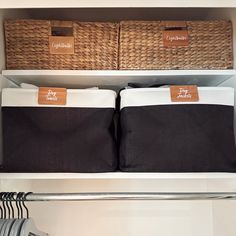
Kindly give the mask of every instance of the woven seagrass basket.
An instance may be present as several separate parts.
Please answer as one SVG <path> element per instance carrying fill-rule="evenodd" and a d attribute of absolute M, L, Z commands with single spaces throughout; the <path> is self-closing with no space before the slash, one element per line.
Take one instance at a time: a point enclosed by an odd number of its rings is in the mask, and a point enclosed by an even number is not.
<path fill-rule="evenodd" d="M 149 70 L 156 69 L 229 69 L 233 67 L 232 25 L 230 21 L 221 21 L 215 21 L 131 21 L 123 21 L 120 25 L 120 38 L 119 61 L 119 67 L 121 70 L 132 69 L 145 69 Z"/>
<path fill-rule="evenodd" d="M 118 50 L 119 28 L 119 24 L 111 23 L 83 22 L 36 20 L 19 20 L 5 20 L 6 59 L 7 69 L 45 69 L 96 70 L 112 70 L 118 68 Z"/>

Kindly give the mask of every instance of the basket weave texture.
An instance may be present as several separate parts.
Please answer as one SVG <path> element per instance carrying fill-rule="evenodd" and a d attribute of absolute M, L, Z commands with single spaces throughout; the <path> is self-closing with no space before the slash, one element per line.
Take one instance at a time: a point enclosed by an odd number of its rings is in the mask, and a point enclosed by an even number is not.
<path fill-rule="evenodd" d="M 163 30 L 161 21 L 123 21 L 120 25 L 120 37 L 119 60 L 119 69 L 124 70 L 135 70 L 142 69 L 146 70 L 159 69 L 228 69 L 233 68 L 233 57 L 232 34 L 232 25 L 230 21 L 225 21 L 220 20 L 216 21 L 186 21 L 186 27 L 188 32 L 189 42 L 188 46 L 179 46 L 165 47 L 163 44 Z"/>
<path fill-rule="evenodd" d="M 118 68 L 118 51 L 119 29 L 119 24 L 114 23 L 80 22 L 74 21 L 72 24 L 74 40 L 74 54 L 67 55 L 59 54 L 50 54 L 49 49 L 49 38 L 52 34 L 52 22 L 45 20 L 24 20 L 5 20 L 6 55 L 7 69 L 47 69 L 94 70 L 114 70 Z"/>

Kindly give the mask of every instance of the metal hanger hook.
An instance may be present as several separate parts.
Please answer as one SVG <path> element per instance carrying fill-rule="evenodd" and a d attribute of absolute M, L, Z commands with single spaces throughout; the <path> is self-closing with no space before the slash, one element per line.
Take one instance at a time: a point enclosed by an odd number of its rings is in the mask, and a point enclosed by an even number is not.
<path fill-rule="evenodd" d="M 28 195 L 32 194 L 32 192 L 26 192 L 28 193 L 24 193 L 23 198 L 23 199 L 22 203 L 26 211 L 26 218 L 29 218 L 29 211 L 25 204 L 26 199 Z"/>
<path fill-rule="evenodd" d="M 1 205 L 0 204 L 1 217 L 2 220 L 3 218 L 3 211 L 4 211 Z M 2 196 L 3 192 L 0 192 L 0 200 L 2 204 Z"/>
<path fill-rule="evenodd" d="M 18 200 L 20 212 L 20 218 L 23 218 L 23 211 L 22 202 L 22 198 L 24 193 L 23 192 L 19 192 L 18 195 Z"/>
<path fill-rule="evenodd" d="M 16 193 L 15 192 L 11 192 L 9 196 L 10 200 L 10 205 L 12 212 L 12 217 L 14 220 L 15 216 L 15 211 L 13 206 L 13 202 L 15 199 L 14 200 L 14 196 Z"/>
<path fill-rule="evenodd" d="M 7 217 L 9 219 L 11 216 L 11 211 L 10 207 L 8 203 L 9 199 L 9 194 L 11 193 L 7 192 L 4 192 L 3 195 L 3 203 L 5 206 L 5 215 L 4 215 L 6 220 Z M 7 213 L 8 211 L 8 215 Z"/>

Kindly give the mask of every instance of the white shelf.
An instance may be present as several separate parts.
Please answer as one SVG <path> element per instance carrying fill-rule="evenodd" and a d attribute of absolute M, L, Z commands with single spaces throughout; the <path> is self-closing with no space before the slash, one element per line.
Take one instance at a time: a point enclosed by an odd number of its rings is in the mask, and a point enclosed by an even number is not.
<path fill-rule="evenodd" d="M 188 180 L 195 179 L 236 179 L 236 173 L 130 173 L 113 172 L 109 173 L 0 173 L 0 180 L 7 179 L 105 179 L 109 180 L 114 179 L 114 180 L 125 179 L 161 179 L 184 179 Z"/>
<path fill-rule="evenodd" d="M 236 3 L 235 0 L 204 0 L 167 0 L 169 1 L 163 0 L 148 0 L 144 1 L 140 0 L 122 0 L 118 1 L 102 0 L 98 1 L 94 0 L 66 0 L 68 1 L 58 0 L 50 1 L 44 0 L 38 1 L 26 0 L 22 1 L 12 0 L 2 1 L 0 8 L 43 8 L 47 7 L 49 8 L 53 7 L 57 8 L 68 7 L 66 8 L 85 7 L 89 7 L 87 8 L 96 7 L 153 7 L 236 7 Z"/>
<path fill-rule="evenodd" d="M 72 88 L 82 88 L 91 86 L 110 87 L 122 87 L 126 86 L 128 82 L 144 83 L 149 84 L 196 84 L 200 86 L 214 86 L 219 84 L 236 75 L 236 70 L 152 70 L 146 71 L 142 70 L 138 71 L 107 71 L 71 70 L 3 70 L 2 75 L 17 84 L 23 83 L 30 83 L 39 86 L 54 86 Z"/>

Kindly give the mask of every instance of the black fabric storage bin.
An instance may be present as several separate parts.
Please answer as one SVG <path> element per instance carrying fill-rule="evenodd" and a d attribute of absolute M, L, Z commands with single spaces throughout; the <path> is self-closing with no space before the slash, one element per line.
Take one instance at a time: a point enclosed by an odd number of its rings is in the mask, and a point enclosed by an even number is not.
<path fill-rule="evenodd" d="M 122 171 L 135 172 L 236 172 L 236 157 L 234 131 L 233 125 L 234 113 L 234 89 L 230 88 L 212 87 L 199 87 L 199 101 L 190 103 L 172 102 L 171 101 L 169 88 L 157 88 L 129 89 L 121 91 L 121 112 L 120 116 L 121 134 L 120 159 L 120 168 Z"/>
<path fill-rule="evenodd" d="M 2 97 L 3 140 L 3 150 L 4 154 L 2 171 L 7 172 L 106 172 L 115 171 L 117 168 L 116 146 L 114 140 L 113 118 L 114 114 L 115 106 L 116 93 L 109 90 L 95 90 L 81 89 L 75 90 L 67 89 L 67 104 L 63 106 L 38 105 L 38 89 L 32 89 L 10 88 L 3 90 Z"/>

